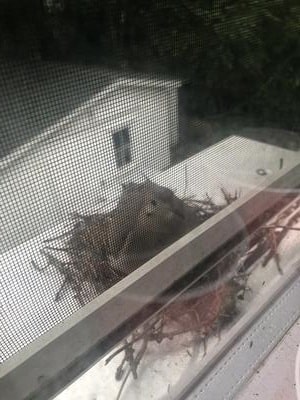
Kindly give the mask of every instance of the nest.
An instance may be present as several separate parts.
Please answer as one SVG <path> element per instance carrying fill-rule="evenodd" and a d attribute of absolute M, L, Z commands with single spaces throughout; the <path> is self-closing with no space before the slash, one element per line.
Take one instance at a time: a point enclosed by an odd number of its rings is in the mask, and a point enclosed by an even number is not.
<path fill-rule="evenodd" d="M 129 183 L 124 186 L 116 208 L 107 214 L 73 215 L 74 223 L 73 228 L 60 237 L 46 239 L 41 252 L 48 260 L 48 264 L 57 269 L 64 279 L 55 299 L 59 301 L 65 289 L 71 288 L 74 296 L 81 304 L 103 292 L 147 261 L 183 235 L 202 223 L 238 198 L 240 194 L 236 192 L 232 195 L 222 188 L 224 202 L 220 205 L 215 204 L 208 194 L 201 200 L 177 197 L 174 192 L 147 179 L 144 183 Z M 213 334 L 219 334 L 222 327 L 238 313 L 237 300 L 243 300 L 251 267 L 256 260 L 261 258 L 263 267 L 274 257 L 279 272 L 282 273 L 278 248 L 287 233 L 293 226 L 300 219 L 300 197 L 295 199 L 287 198 L 278 204 L 278 209 L 272 211 L 279 214 L 273 224 L 265 225 L 270 216 L 262 216 L 248 239 L 248 249 L 242 251 L 239 247 L 217 263 L 213 271 L 204 273 L 194 291 L 190 290 L 168 305 L 160 304 L 158 309 L 162 309 L 135 330 L 115 352 L 107 359 L 107 363 L 118 354 L 123 352 L 124 357 L 116 372 L 116 380 L 123 380 L 118 396 L 118 400 L 130 374 L 137 378 L 137 370 L 150 342 L 160 343 L 164 340 L 170 340 L 179 335 L 192 332 L 197 340 L 204 343 L 204 353 L 206 353 L 206 339 Z M 53 242 L 64 243 L 59 247 L 51 245 Z M 58 252 L 64 256 L 64 260 L 57 256 Z M 226 279 L 219 279 L 225 273 Z M 226 275 L 229 270 L 234 273 Z M 235 268 L 231 269 L 234 262 Z"/>
<path fill-rule="evenodd" d="M 197 286 L 192 290 L 188 290 L 139 327 L 125 340 L 123 344 L 106 359 L 107 364 L 119 353 L 123 353 L 123 358 L 116 371 L 115 378 L 123 381 L 116 399 L 119 400 L 126 383 L 131 374 L 136 380 L 138 368 L 150 342 L 160 343 L 164 340 L 170 340 L 179 335 L 190 333 L 194 334 L 194 342 L 203 343 L 205 356 L 207 349 L 207 339 L 214 334 L 220 336 L 221 328 L 230 322 L 239 314 L 237 303 L 244 300 L 245 291 L 252 289 L 246 285 L 251 272 L 251 267 L 256 260 L 261 259 L 261 266 L 266 267 L 270 260 L 274 258 L 279 274 L 283 273 L 280 262 L 280 256 L 278 247 L 290 230 L 300 231 L 300 229 L 293 226 L 300 221 L 300 195 L 292 198 L 288 196 L 278 203 L 273 211 L 278 213 L 273 223 L 266 225 L 260 223 L 270 216 L 262 215 L 248 240 L 248 248 L 246 252 L 241 253 L 236 249 L 218 262 L 215 266 L 215 271 L 229 270 L 233 260 L 240 259 L 238 265 L 231 276 L 227 279 L 216 279 L 212 285 L 210 274 L 206 274 L 205 278 L 209 275 L 208 284 L 206 279 L 200 279 Z M 228 195 L 224 197 L 228 204 L 233 201 L 233 197 Z"/>
<path fill-rule="evenodd" d="M 47 258 L 48 266 L 52 266 L 62 274 L 64 279 L 61 287 L 57 293 L 55 300 L 59 301 L 67 288 L 71 288 L 76 299 L 82 304 L 103 292 L 157 254 L 169 245 L 219 211 L 238 197 L 238 192 L 233 196 L 223 189 L 224 205 L 216 205 L 208 195 L 202 200 L 196 200 L 192 198 L 181 199 L 175 195 L 173 191 L 147 180 L 142 183 L 131 183 L 123 185 L 122 192 L 115 209 L 109 213 L 85 215 L 73 214 L 74 225 L 72 229 L 60 237 L 46 239 L 40 253 Z M 40 268 L 34 263 L 35 268 Z"/>

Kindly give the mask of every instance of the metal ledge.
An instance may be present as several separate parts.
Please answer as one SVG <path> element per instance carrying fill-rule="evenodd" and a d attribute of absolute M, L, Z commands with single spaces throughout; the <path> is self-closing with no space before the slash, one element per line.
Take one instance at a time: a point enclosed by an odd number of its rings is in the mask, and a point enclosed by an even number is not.
<path fill-rule="evenodd" d="M 289 271 L 285 273 L 277 283 L 258 300 L 254 302 L 249 310 L 231 329 L 226 336 L 222 338 L 223 346 L 216 351 L 208 355 L 206 365 L 196 377 L 182 390 L 178 400 L 213 400 L 217 399 L 228 400 L 233 400 L 243 385 L 251 376 L 255 372 L 255 368 L 263 361 L 293 324 L 300 317 L 300 259 L 290 267 Z"/>
<path fill-rule="evenodd" d="M 0 368 L 0 398 L 17 400 L 26 399 L 48 399 L 81 374 L 101 357 L 127 333 L 125 326 L 135 327 L 129 324 L 142 309 L 201 262 L 205 260 L 222 246 L 240 235 L 247 225 L 251 225 L 259 216 L 277 203 L 285 194 L 298 186 L 300 181 L 300 164 L 296 164 L 287 172 L 282 172 L 262 186 L 243 197 L 182 238 L 155 257 L 60 324 L 9 359 Z"/>

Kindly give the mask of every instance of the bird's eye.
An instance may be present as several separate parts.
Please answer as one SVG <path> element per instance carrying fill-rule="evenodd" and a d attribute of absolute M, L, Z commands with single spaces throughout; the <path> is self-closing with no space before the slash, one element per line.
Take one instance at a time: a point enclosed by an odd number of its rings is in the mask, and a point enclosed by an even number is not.
<path fill-rule="evenodd" d="M 157 204 L 156 200 L 152 199 L 154 200 L 151 200 L 151 204 L 154 206 L 158 205 Z"/>

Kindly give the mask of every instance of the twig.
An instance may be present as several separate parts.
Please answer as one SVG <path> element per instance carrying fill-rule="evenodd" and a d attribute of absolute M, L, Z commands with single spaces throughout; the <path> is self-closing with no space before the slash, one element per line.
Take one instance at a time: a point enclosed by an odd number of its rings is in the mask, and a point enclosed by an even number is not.
<path fill-rule="evenodd" d="M 135 359 L 134 358 L 130 358 L 129 364 L 130 368 L 127 373 L 122 383 L 117 396 L 116 400 L 120 400 L 123 390 L 131 372 L 132 372 L 134 379 L 137 379 L 137 369 L 140 362 L 147 348 L 148 342 L 149 340 L 146 336 L 144 339 L 143 337 L 143 342 L 142 346 L 137 355 Z"/>
<path fill-rule="evenodd" d="M 116 380 L 121 380 L 124 372 L 123 368 L 124 368 L 125 361 L 130 362 L 133 357 L 134 351 L 131 345 L 125 348 L 125 353 L 120 365 L 117 368 L 115 376 Z M 128 343 L 127 339 L 124 340 L 126 346 Z"/>
<path fill-rule="evenodd" d="M 288 226 L 282 225 L 270 225 L 268 226 L 262 226 L 261 229 L 275 229 L 279 228 L 284 229 L 298 231 L 300 231 L 300 228 Z"/>
<path fill-rule="evenodd" d="M 61 286 L 56 294 L 55 299 L 55 301 L 59 301 L 61 297 L 61 295 L 63 291 L 64 290 L 66 285 L 69 283 L 69 279 L 66 277 L 65 277 L 63 282 Z"/>
<path fill-rule="evenodd" d="M 122 346 L 109 356 L 105 361 L 105 365 L 106 365 L 117 355 L 121 352 L 125 350 L 132 345 L 143 338 L 148 331 L 150 330 L 159 322 L 160 318 L 158 318 L 151 324 L 146 326 L 148 327 L 146 329 L 144 325 L 144 329 L 140 334 L 136 335 L 129 343 L 128 341 Z"/>
<path fill-rule="evenodd" d="M 33 260 L 31 260 L 31 265 L 32 263 L 33 268 L 40 272 L 44 271 L 45 270 L 49 267 L 49 264 L 48 264 L 44 267 L 39 267 L 37 263 Z"/>
<path fill-rule="evenodd" d="M 271 241 L 272 239 L 271 245 L 272 247 L 269 252 L 266 256 L 262 264 L 264 266 L 266 266 L 268 262 L 272 259 L 273 256 L 275 256 L 276 265 L 279 261 L 279 256 L 277 252 L 277 249 L 279 245 L 286 235 L 291 227 L 292 224 L 298 219 L 300 215 L 300 212 L 297 208 L 290 216 L 286 224 L 283 228 L 283 230 L 276 236 L 278 237 L 274 236 L 275 232 L 271 230 L 272 236 Z M 278 270 L 281 271 L 281 268 Z M 274 241 L 276 241 L 276 245 L 275 243 Z"/>
<path fill-rule="evenodd" d="M 47 250 L 56 251 L 61 252 L 68 253 L 74 249 L 68 248 L 60 248 L 48 246 L 45 246 L 44 249 Z"/>
<path fill-rule="evenodd" d="M 271 230 L 268 236 L 268 240 L 270 244 L 270 249 L 268 254 L 266 255 L 265 260 L 264 260 L 262 265 L 264 266 L 268 263 L 271 258 L 274 258 L 277 268 L 280 274 L 283 274 L 283 272 L 280 265 L 280 261 L 278 252 L 279 238 L 276 237 L 276 234 L 274 230 Z"/>
<path fill-rule="evenodd" d="M 225 188 L 221 188 L 221 191 L 225 200 L 227 204 L 228 205 L 232 204 L 231 203 L 239 198 L 241 193 L 240 194 L 241 190 L 238 192 L 236 189 L 234 195 L 231 195 Z"/>
<path fill-rule="evenodd" d="M 125 377 L 124 380 L 123 380 L 119 390 L 118 394 L 116 398 L 116 400 L 120 400 L 121 396 L 122 393 L 126 383 L 129 377 L 131 371 L 130 368 L 127 372 Z"/>
<path fill-rule="evenodd" d="M 131 368 L 133 375 L 134 379 L 137 379 L 136 367 L 134 370 L 131 366 L 134 364 L 134 351 L 132 345 L 131 347 L 127 347 L 125 351 L 125 360 L 127 361 Z"/>
<path fill-rule="evenodd" d="M 63 239 L 68 236 L 74 233 L 74 229 L 72 227 L 72 229 L 58 236 L 50 238 L 48 238 L 42 241 L 45 243 L 49 243 L 57 240 Z"/>
<path fill-rule="evenodd" d="M 137 379 L 137 369 L 141 361 L 141 360 L 147 349 L 149 339 L 147 336 L 143 339 L 143 343 L 142 346 L 137 355 L 135 360 L 133 360 L 131 366 L 130 364 L 131 369 L 134 379 Z"/>
<path fill-rule="evenodd" d="M 231 198 L 231 197 L 227 191 L 223 188 L 221 188 L 221 191 L 225 200 L 228 205 L 232 202 L 230 200 Z"/>

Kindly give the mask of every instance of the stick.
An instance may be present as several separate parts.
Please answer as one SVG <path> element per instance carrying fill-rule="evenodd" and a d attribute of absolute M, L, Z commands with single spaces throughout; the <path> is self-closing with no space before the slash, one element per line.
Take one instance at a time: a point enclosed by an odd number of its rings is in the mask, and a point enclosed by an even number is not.
<path fill-rule="evenodd" d="M 116 399 L 116 400 L 120 400 L 122 392 L 127 381 L 129 377 L 131 370 L 129 369 L 123 381 L 122 382 L 122 383 L 117 396 Z"/>
<path fill-rule="evenodd" d="M 61 297 L 61 293 L 62 293 L 66 285 L 69 281 L 70 280 L 66 277 L 65 277 L 63 282 L 61 286 L 56 294 L 55 299 L 55 301 L 59 301 Z"/>
<path fill-rule="evenodd" d="M 46 270 L 48 268 L 49 264 L 48 263 L 45 267 L 41 267 L 41 269 L 36 262 L 34 261 L 36 260 L 31 260 L 31 265 L 32 263 L 33 268 L 40 272 Z"/>
<path fill-rule="evenodd" d="M 133 339 L 122 346 L 109 356 L 105 361 L 105 365 L 106 365 L 117 355 L 124 350 L 131 346 L 138 341 L 142 339 L 149 330 L 153 328 L 158 321 L 159 320 L 155 320 L 155 322 L 147 327 L 143 332 L 139 334 Z"/>
<path fill-rule="evenodd" d="M 68 253 L 73 249 L 67 248 L 58 248 L 49 246 L 45 246 L 44 249 L 47 250 L 57 251 L 62 252 Z"/>
<path fill-rule="evenodd" d="M 58 236 L 52 238 L 48 238 L 43 241 L 45 243 L 47 243 L 62 239 L 69 235 L 73 234 L 74 233 L 73 229 L 70 230 Z"/>
<path fill-rule="evenodd" d="M 135 360 L 132 360 L 130 366 L 134 379 L 137 379 L 137 370 L 138 366 L 140 363 L 142 358 L 146 351 L 148 345 L 149 339 L 150 338 L 146 337 L 143 339 L 143 343 L 141 348 L 137 355 Z"/>
<path fill-rule="evenodd" d="M 262 226 L 261 229 L 274 229 L 278 228 L 285 229 L 289 230 L 300 231 L 300 228 L 295 227 L 291 227 L 282 225 L 271 225 L 267 226 Z"/>
<path fill-rule="evenodd" d="M 290 216 L 286 224 L 286 226 L 284 226 L 282 231 L 281 231 L 276 239 L 276 247 L 275 249 L 271 248 L 269 252 L 266 256 L 262 264 L 264 266 L 266 266 L 268 262 L 272 259 L 273 255 L 275 257 L 276 265 L 279 260 L 278 261 L 278 257 L 276 261 L 276 257 L 278 256 L 277 249 L 282 240 L 283 240 L 294 221 L 299 218 L 300 214 L 300 210 L 295 210 Z M 280 270 L 279 268 L 279 272 L 281 273 Z"/>

